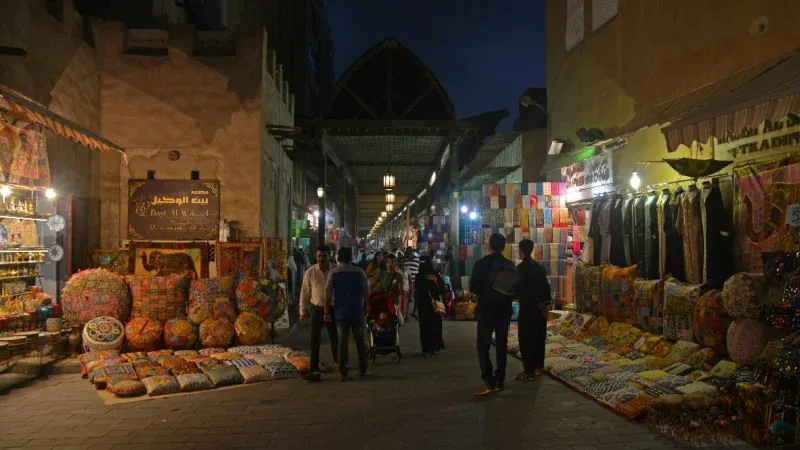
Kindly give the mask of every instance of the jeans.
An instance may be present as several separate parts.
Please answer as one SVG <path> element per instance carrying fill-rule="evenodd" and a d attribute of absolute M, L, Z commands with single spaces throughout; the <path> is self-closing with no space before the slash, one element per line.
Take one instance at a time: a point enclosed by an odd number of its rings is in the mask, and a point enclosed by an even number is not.
<path fill-rule="evenodd" d="M 355 341 L 359 361 L 358 364 L 359 373 L 364 374 L 367 369 L 367 361 L 366 346 L 364 338 L 365 336 L 365 325 L 364 316 L 355 318 L 336 320 L 336 325 L 339 337 L 338 346 L 338 352 L 340 367 L 339 371 L 342 376 L 347 376 L 348 372 L 349 344 L 349 339 L 351 330 Z"/>
<path fill-rule="evenodd" d="M 544 364 L 545 354 L 545 345 L 547 329 L 546 319 L 543 315 L 540 308 L 534 307 L 529 311 L 521 311 L 518 320 L 519 344 L 525 373 L 530 375 L 534 373 L 536 369 L 542 369 Z"/>
<path fill-rule="evenodd" d="M 485 309 L 477 306 L 477 343 L 478 357 L 483 381 L 491 387 L 495 387 L 497 383 L 504 383 L 506 375 L 507 357 L 507 342 L 511 317 L 512 313 L 510 308 L 494 309 Z M 497 368 L 494 374 L 490 355 L 491 339 L 494 332 L 495 338 Z"/>
<path fill-rule="evenodd" d="M 338 334 L 336 324 L 332 322 L 328 323 L 324 322 L 324 308 L 316 305 L 311 305 L 310 313 L 311 331 L 311 371 L 316 372 L 320 370 L 319 365 L 320 355 L 321 335 L 323 327 L 326 328 L 331 342 L 331 347 L 334 363 L 338 363 Z"/>

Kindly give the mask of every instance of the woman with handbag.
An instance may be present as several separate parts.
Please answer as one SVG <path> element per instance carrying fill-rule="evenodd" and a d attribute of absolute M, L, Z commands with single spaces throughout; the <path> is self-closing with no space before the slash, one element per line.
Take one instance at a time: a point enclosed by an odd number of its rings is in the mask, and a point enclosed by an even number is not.
<path fill-rule="evenodd" d="M 422 352 L 425 357 L 434 355 L 440 350 L 444 350 L 444 344 L 442 336 L 442 316 L 445 312 L 445 307 L 442 301 L 442 296 L 444 289 L 441 277 L 436 273 L 430 260 L 426 258 L 421 262 L 419 272 L 416 278 L 415 287 L 417 297 L 420 333 Z"/>

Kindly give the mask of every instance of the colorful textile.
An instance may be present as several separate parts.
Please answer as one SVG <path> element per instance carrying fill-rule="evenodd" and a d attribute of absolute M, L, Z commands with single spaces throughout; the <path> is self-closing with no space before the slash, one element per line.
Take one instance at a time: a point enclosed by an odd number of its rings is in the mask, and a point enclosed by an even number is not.
<path fill-rule="evenodd" d="M 174 349 L 188 349 L 194 347 L 199 335 L 199 327 L 187 318 L 179 317 L 181 318 L 172 318 L 165 323 L 163 331 L 165 345 Z"/>
<path fill-rule="evenodd" d="M 276 380 L 281 379 L 298 377 L 299 375 L 296 368 L 291 364 L 287 362 L 281 363 L 269 363 L 264 366 L 266 370 L 270 373 L 271 379 Z"/>
<path fill-rule="evenodd" d="M 634 345 L 633 348 L 638 351 L 649 354 L 653 352 L 653 351 L 664 338 L 663 336 L 649 333 L 644 333 Z"/>
<path fill-rule="evenodd" d="M 136 377 L 132 364 L 124 363 L 119 364 L 109 365 L 95 368 L 90 374 L 89 377 L 90 382 L 95 383 L 107 383 L 108 379 L 113 376 L 118 375 L 133 377 Z"/>
<path fill-rule="evenodd" d="M 181 389 L 180 385 L 175 377 L 171 375 L 157 375 L 145 378 L 141 381 L 146 387 L 148 395 L 152 396 L 163 395 L 179 392 Z"/>
<path fill-rule="evenodd" d="M 734 318 L 741 318 L 758 319 L 764 311 L 765 307 L 765 298 L 766 282 L 762 274 L 739 273 L 734 275 L 726 281 L 723 286 L 722 294 L 725 311 Z"/>
<path fill-rule="evenodd" d="M 209 245 L 203 242 L 157 243 L 138 241 L 132 241 L 130 245 L 130 263 L 129 270 L 133 275 L 157 277 L 181 277 L 189 279 L 206 278 L 208 273 Z"/>
<path fill-rule="evenodd" d="M 226 347 L 230 345 L 234 336 L 234 328 L 230 321 L 221 317 L 213 317 L 205 320 L 200 326 L 199 331 L 200 340 L 203 347 Z"/>
<path fill-rule="evenodd" d="M 121 276 L 129 275 L 129 249 L 125 248 L 118 248 L 120 249 L 104 250 L 94 250 L 92 253 L 92 263 L 93 267 L 107 270 Z"/>
<path fill-rule="evenodd" d="M 718 362 L 709 372 L 710 375 L 721 378 L 726 378 L 730 376 L 737 368 L 737 364 L 731 361 L 722 360 Z"/>
<path fill-rule="evenodd" d="M 628 387 L 627 382 L 613 380 L 610 380 L 590 385 L 585 388 L 584 391 L 591 396 L 596 398 L 624 388 Z"/>
<path fill-rule="evenodd" d="M 683 375 L 693 371 L 693 367 L 685 363 L 677 362 L 663 369 L 663 370 L 671 375 Z"/>
<path fill-rule="evenodd" d="M 100 351 L 119 350 L 122 346 L 124 338 L 124 332 L 122 323 L 118 320 L 112 317 L 99 317 L 93 319 L 86 323 L 83 330 L 83 342 L 85 347 L 91 351 Z"/>
<path fill-rule="evenodd" d="M 257 315 L 269 323 L 272 323 L 282 316 L 286 308 L 286 299 L 285 290 L 278 284 L 268 279 L 258 279 L 248 278 L 240 282 L 236 289 L 235 296 L 237 306 L 240 312 L 248 312 Z"/>
<path fill-rule="evenodd" d="M 685 341 L 679 341 L 674 344 L 671 350 L 666 357 L 675 361 L 682 361 L 687 358 L 694 353 L 699 349 L 699 344 L 693 342 Z"/>
<path fill-rule="evenodd" d="M 622 322 L 633 323 L 634 315 L 634 304 L 633 300 L 634 282 L 638 274 L 637 267 L 633 266 L 625 268 L 618 268 L 611 266 L 607 266 L 602 269 L 601 276 L 601 312 L 615 322 Z"/>
<path fill-rule="evenodd" d="M 148 317 L 137 317 L 129 321 L 124 328 L 129 350 L 149 351 L 154 350 L 160 341 L 162 334 L 162 324 L 156 319 Z"/>
<path fill-rule="evenodd" d="M 271 380 L 272 378 L 271 374 L 264 367 L 259 365 L 253 366 L 239 367 L 237 368 L 242 377 L 245 384 Z"/>
<path fill-rule="evenodd" d="M 767 341 L 765 336 L 766 330 L 764 325 L 749 319 L 737 319 L 732 322 L 729 328 L 726 336 L 728 353 L 733 361 L 739 364 L 749 364 L 755 362 L 759 355 L 766 345 Z"/>
<path fill-rule="evenodd" d="M 263 344 L 269 337 L 271 331 L 270 326 L 260 317 L 254 314 L 244 312 L 239 315 L 234 324 L 238 344 L 244 345 L 252 345 Z"/>
<path fill-rule="evenodd" d="M 119 358 L 119 351 L 96 351 L 78 355 L 78 360 L 80 364 L 82 369 L 81 373 L 84 377 L 88 376 L 89 371 L 87 365 L 95 361 L 99 361 L 111 358 Z"/>
<path fill-rule="evenodd" d="M 733 318 L 728 315 L 723 304 L 723 296 L 721 292 L 717 290 L 711 290 L 699 298 L 694 308 L 692 321 L 694 326 L 694 339 L 703 346 L 710 347 L 720 354 L 727 352 L 726 343 L 726 335 Z"/>
<path fill-rule="evenodd" d="M 175 277 L 128 276 L 133 300 L 132 317 L 149 317 L 157 320 L 163 324 L 170 319 L 176 317 L 186 316 L 187 290 L 188 282 L 187 278 Z"/>
<path fill-rule="evenodd" d="M 214 386 L 215 387 L 220 387 L 230 385 L 243 383 L 244 379 L 236 367 L 223 365 L 223 366 L 216 367 L 204 372 Z"/>
<path fill-rule="evenodd" d="M 601 294 L 601 284 L 602 266 L 594 266 L 578 261 L 577 264 L 575 278 L 574 282 L 575 286 L 575 304 L 578 312 L 593 313 L 600 302 Z"/>
<path fill-rule="evenodd" d="M 633 322 L 638 326 L 654 334 L 662 334 L 663 330 L 663 325 L 664 283 L 660 280 L 643 280 L 639 279 L 634 281 L 634 318 Z"/>
<path fill-rule="evenodd" d="M 143 362 L 134 364 L 134 370 L 141 381 L 149 377 L 154 376 L 171 376 L 169 370 L 163 367 L 159 364 L 155 362 Z"/>
<path fill-rule="evenodd" d="M 687 357 L 682 360 L 685 363 L 693 367 L 701 369 L 710 368 L 714 361 L 718 359 L 717 354 L 713 349 L 709 348 L 701 348 Z"/>
<path fill-rule="evenodd" d="M 690 341 L 694 340 L 694 327 L 692 321 L 692 313 L 701 293 L 701 286 L 684 283 L 670 277 L 665 283 L 664 320 L 664 328 L 663 335 L 670 339 Z"/>
<path fill-rule="evenodd" d="M 1 121 L 4 125 L 0 129 L 0 154 L 3 162 L 0 171 L 3 183 L 33 187 L 46 187 L 51 185 L 49 165 L 45 137 L 40 125 L 23 123 L 7 119 L 4 114 Z"/>
<path fill-rule="evenodd" d="M 615 406 L 615 411 L 631 419 L 635 419 L 643 415 L 651 405 L 657 402 L 657 399 L 649 394 L 643 393 L 643 394 L 627 402 Z"/>
<path fill-rule="evenodd" d="M 122 278 L 111 272 L 101 269 L 92 269 L 78 272 L 69 279 L 62 292 L 63 318 L 72 324 L 83 325 L 92 319 L 105 316 L 114 318 L 120 321 L 126 321 L 131 312 L 131 296 L 128 286 Z"/>
<path fill-rule="evenodd" d="M 119 397 L 124 398 L 141 396 L 147 393 L 147 389 L 144 383 L 140 381 L 126 380 L 108 386 L 107 390 Z"/>
<path fill-rule="evenodd" d="M 196 324 L 200 324 L 210 317 L 215 316 L 220 316 L 232 322 L 236 320 L 237 312 L 233 302 L 234 288 L 234 278 L 230 276 L 225 276 L 218 278 L 207 278 L 192 280 L 189 289 L 188 317 Z"/>
<path fill-rule="evenodd" d="M 673 389 L 677 389 L 678 387 L 686 385 L 691 383 L 692 381 L 685 378 L 685 377 L 677 375 L 670 374 L 658 380 L 657 382 L 660 386 Z"/>
<path fill-rule="evenodd" d="M 644 394 L 644 392 L 637 388 L 629 386 L 624 387 L 624 388 L 601 395 L 596 399 L 612 407 L 616 407 L 618 405 L 632 400 Z"/>
<path fill-rule="evenodd" d="M 655 356 L 666 357 L 672 350 L 674 343 L 665 339 L 658 343 L 653 349 L 651 353 Z"/>
<path fill-rule="evenodd" d="M 234 277 L 235 279 L 252 278 L 259 278 L 262 273 L 262 247 L 261 243 L 249 243 L 227 242 L 225 243 L 216 243 L 215 260 L 218 277 Z"/>
<path fill-rule="evenodd" d="M 676 390 L 684 394 L 707 393 L 715 393 L 717 390 L 717 388 L 710 384 L 703 382 L 699 381 L 695 381 L 690 383 L 676 388 Z"/>
<path fill-rule="evenodd" d="M 180 387 L 181 391 L 185 392 L 209 389 L 214 387 L 211 381 L 204 373 L 192 373 L 188 374 L 184 374 L 175 376 Z"/>

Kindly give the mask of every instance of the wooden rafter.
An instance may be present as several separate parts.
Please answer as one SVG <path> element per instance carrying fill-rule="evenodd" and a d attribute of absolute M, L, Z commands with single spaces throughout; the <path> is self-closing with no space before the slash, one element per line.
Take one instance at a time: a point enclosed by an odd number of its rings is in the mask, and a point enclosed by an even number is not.
<path fill-rule="evenodd" d="M 404 118 L 426 97 L 431 93 L 436 86 L 437 83 L 435 81 L 430 84 L 428 88 L 411 103 L 403 112 L 400 117 Z"/>
<path fill-rule="evenodd" d="M 384 116 L 388 118 L 392 118 L 394 116 L 393 109 L 393 55 L 394 51 L 389 51 L 387 55 L 387 81 L 386 104 L 386 110 Z"/>
<path fill-rule="evenodd" d="M 355 91 L 351 89 L 349 85 L 345 84 L 344 88 L 368 114 L 370 114 L 373 118 L 378 119 L 379 117 L 377 113 L 368 105 L 366 103 Z"/>

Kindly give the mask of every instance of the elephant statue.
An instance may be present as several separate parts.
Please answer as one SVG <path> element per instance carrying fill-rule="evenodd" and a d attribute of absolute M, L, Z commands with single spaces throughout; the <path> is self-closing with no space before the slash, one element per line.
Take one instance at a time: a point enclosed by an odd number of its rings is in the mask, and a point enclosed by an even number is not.
<path fill-rule="evenodd" d="M 199 278 L 194 262 L 189 254 L 183 253 L 165 253 L 155 250 L 149 253 L 149 260 L 147 252 L 141 255 L 143 268 L 149 272 L 156 271 L 155 276 L 166 276 L 171 275 L 186 276 L 191 279 L 195 279 Z"/>

